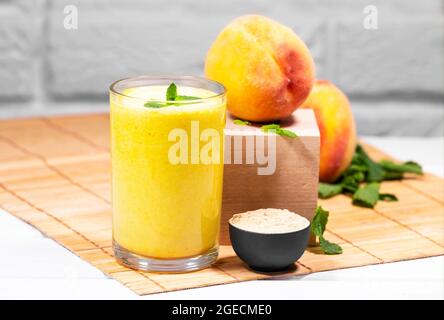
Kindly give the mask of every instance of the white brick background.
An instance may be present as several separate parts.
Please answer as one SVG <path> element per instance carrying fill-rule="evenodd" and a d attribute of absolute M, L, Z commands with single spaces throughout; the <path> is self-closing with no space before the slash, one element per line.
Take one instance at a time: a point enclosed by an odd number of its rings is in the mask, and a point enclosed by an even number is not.
<path fill-rule="evenodd" d="M 329 78 L 350 96 L 360 134 L 395 135 L 442 135 L 444 128 L 443 86 L 444 54 L 443 0 L 437 0 L 253 0 L 63 0 L 0 0 L 0 117 L 6 117 L 107 110 L 107 87 L 116 79 L 139 74 L 202 74 L 205 54 L 212 42 L 224 25 L 239 15 L 250 13 L 264 14 L 291 27 L 306 41 L 316 62 L 318 78 Z M 362 25 L 365 5 L 376 5 L 379 15 L 379 30 L 365 30 Z M 71 4 L 77 6 L 79 13 L 79 30 L 67 30 L 63 27 L 64 7 Z"/>

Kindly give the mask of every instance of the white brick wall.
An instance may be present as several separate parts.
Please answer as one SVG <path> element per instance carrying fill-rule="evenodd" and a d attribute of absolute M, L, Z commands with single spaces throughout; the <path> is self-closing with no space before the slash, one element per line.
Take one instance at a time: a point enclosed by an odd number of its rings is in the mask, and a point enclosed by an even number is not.
<path fill-rule="evenodd" d="M 34 32 L 27 16 L 18 6 L 11 6 L 9 1 L 0 1 L 0 99 L 16 99 L 20 100 L 29 99 L 33 96 L 33 51 Z"/>
<path fill-rule="evenodd" d="M 407 93 L 425 93 L 434 95 L 443 93 L 443 45 L 443 32 L 444 28 L 442 20 L 432 20 L 427 17 L 420 18 L 412 18 L 407 21 L 399 18 L 380 22 L 378 30 L 371 32 L 359 27 L 362 22 L 346 20 L 339 23 L 337 33 L 338 37 L 337 50 L 337 71 L 336 76 L 339 86 L 346 88 L 347 92 L 365 95 L 378 95 L 392 92 Z"/>
<path fill-rule="evenodd" d="M 229 21 L 242 14 L 255 13 L 267 15 L 293 28 L 307 43 L 315 59 L 318 78 L 328 78 L 342 88 L 351 98 L 360 133 L 366 134 L 443 135 L 444 102 L 443 1 L 437 0 L 237 0 L 0 0 L 0 118 L 21 115 L 44 114 L 107 110 L 107 88 L 112 81 L 124 77 L 141 74 L 202 74 L 206 51 L 218 33 Z M 379 30 L 364 30 L 362 26 L 365 5 L 376 5 L 379 13 Z M 76 5 L 79 11 L 79 30 L 65 30 L 63 8 L 69 4 Z"/>

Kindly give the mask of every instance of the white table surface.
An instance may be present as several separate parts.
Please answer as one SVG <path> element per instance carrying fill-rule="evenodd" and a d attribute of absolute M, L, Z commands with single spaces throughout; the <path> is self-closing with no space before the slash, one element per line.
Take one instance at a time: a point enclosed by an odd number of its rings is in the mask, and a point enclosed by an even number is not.
<path fill-rule="evenodd" d="M 393 298 L 408 299 L 444 299 L 444 256 L 379 265 L 323 272 L 297 277 L 290 280 L 262 280 L 165 293 L 140 297 L 116 281 L 108 278 L 98 270 L 53 241 L 43 236 L 40 232 L 5 212 L 0 210 L 0 299 L 180 299 L 389 299 Z M 364 139 L 401 160 L 415 160 L 422 164 L 426 171 L 444 176 L 444 141 L 443 137 L 433 138 L 392 138 L 368 137 Z"/>

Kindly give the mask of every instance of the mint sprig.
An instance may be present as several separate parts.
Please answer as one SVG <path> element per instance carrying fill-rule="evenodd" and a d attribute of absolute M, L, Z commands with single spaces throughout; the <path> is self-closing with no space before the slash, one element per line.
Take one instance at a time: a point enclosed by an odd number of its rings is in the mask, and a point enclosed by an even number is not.
<path fill-rule="evenodd" d="M 168 87 L 166 93 L 166 100 L 169 101 L 174 101 L 176 99 L 177 95 L 177 85 L 176 87 L 175 83 L 171 83 Z"/>
<path fill-rule="evenodd" d="M 316 210 L 315 216 L 313 217 L 311 225 L 311 230 L 315 235 L 319 237 L 322 236 L 325 231 L 328 220 L 329 212 L 325 210 L 320 206 L 318 206 Z"/>
<path fill-rule="evenodd" d="M 283 136 L 293 138 L 297 137 L 297 134 L 293 131 L 282 128 L 279 124 L 267 124 L 261 126 L 262 131 L 267 132 L 273 132 L 281 136 Z M 248 121 L 243 120 L 239 119 L 235 119 L 232 123 L 239 125 L 249 125 L 252 124 Z"/>
<path fill-rule="evenodd" d="M 379 200 L 388 201 L 398 201 L 398 199 L 394 194 L 386 193 L 380 193 L 379 196 Z"/>
<path fill-rule="evenodd" d="M 373 182 L 361 187 L 353 194 L 352 199 L 353 204 L 359 206 L 373 208 L 377 202 L 380 198 L 379 196 L 379 192 L 380 184 L 376 182 Z"/>
<path fill-rule="evenodd" d="M 260 128 L 265 132 L 268 132 L 273 131 L 277 134 L 283 136 L 289 137 L 292 138 L 296 138 L 297 136 L 298 135 L 294 132 L 293 131 L 282 128 L 281 127 L 279 124 L 266 124 L 268 125 L 264 125 Z"/>
<path fill-rule="evenodd" d="M 383 160 L 379 162 L 379 164 L 386 172 L 397 173 L 411 173 L 419 175 L 423 175 L 422 167 L 417 163 L 412 161 L 408 161 L 400 164 L 397 164 L 391 161 L 385 160 Z"/>
<path fill-rule="evenodd" d="M 144 104 L 144 107 L 151 108 L 162 108 L 166 106 L 166 104 L 164 103 L 162 103 L 154 101 L 149 101 Z"/>
<path fill-rule="evenodd" d="M 278 124 L 269 124 L 261 126 L 261 129 L 265 132 L 266 132 L 280 128 L 280 125 Z"/>
<path fill-rule="evenodd" d="M 267 124 L 261 126 L 262 131 L 267 132 L 273 132 L 281 136 L 282 136 L 293 138 L 297 138 L 297 134 L 293 131 L 282 128 L 279 124 Z M 243 120 L 239 119 L 236 119 L 232 122 L 237 125 L 249 125 L 252 124 L 248 121 Z"/>
<path fill-rule="evenodd" d="M 332 184 L 324 183 L 320 182 L 318 187 L 318 191 L 319 197 L 323 199 L 332 197 L 343 192 L 343 186 L 340 184 Z"/>
<path fill-rule="evenodd" d="M 171 83 L 168 87 L 166 91 L 166 102 L 151 101 L 147 101 L 144 105 L 145 107 L 150 108 L 161 108 L 173 105 L 176 106 L 181 105 L 184 103 L 176 103 L 173 101 L 184 101 L 197 100 L 201 98 L 197 97 L 184 95 L 178 95 L 178 91 L 177 87 L 175 83 Z"/>
<path fill-rule="evenodd" d="M 379 182 L 383 180 L 384 176 L 384 169 L 370 158 L 363 148 L 362 146 L 358 145 L 356 148 L 357 160 L 361 165 L 366 167 L 367 171 L 367 181 L 370 182 Z"/>
<path fill-rule="evenodd" d="M 278 128 L 276 131 L 277 134 L 283 136 L 289 137 L 292 138 L 296 138 L 297 136 L 298 135 L 294 132 L 293 131 L 281 128 Z"/>
<path fill-rule="evenodd" d="M 196 100 L 201 98 L 198 97 L 184 95 L 177 95 L 174 100 L 175 101 L 183 101 Z"/>
<path fill-rule="evenodd" d="M 393 180 L 402 179 L 405 173 L 423 175 L 422 167 L 415 162 L 409 161 L 399 164 L 388 160 L 384 160 L 377 162 L 370 158 L 362 146 L 358 145 L 356 149 L 351 163 L 338 180 L 333 183 L 319 183 L 318 193 L 319 197 L 323 199 L 332 197 L 339 194 L 352 194 L 352 203 L 357 206 L 373 208 L 377 201 L 398 201 L 397 197 L 393 194 L 379 193 L 379 183 L 385 180 Z"/>
<path fill-rule="evenodd" d="M 314 217 L 311 223 L 311 230 L 319 239 L 320 247 L 325 254 L 342 254 L 342 247 L 337 244 L 331 242 L 325 239 L 323 235 L 326 229 L 326 226 L 328 222 L 329 212 L 325 210 L 320 206 L 318 206 Z"/>
<path fill-rule="evenodd" d="M 331 242 L 327 240 L 322 236 L 318 238 L 320 239 L 319 240 L 320 246 L 324 253 L 327 254 L 331 255 L 336 254 L 341 254 L 343 251 L 341 246 L 337 244 Z"/>
<path fill-rule="evenodd" d="M 252 124 L 248 121 L 243 120 L 239 119 L 235 119 L 234 121 L 233 119 L 233 123 L 237 125 L 246 126 L 244 125 L 249 125 Z"/>

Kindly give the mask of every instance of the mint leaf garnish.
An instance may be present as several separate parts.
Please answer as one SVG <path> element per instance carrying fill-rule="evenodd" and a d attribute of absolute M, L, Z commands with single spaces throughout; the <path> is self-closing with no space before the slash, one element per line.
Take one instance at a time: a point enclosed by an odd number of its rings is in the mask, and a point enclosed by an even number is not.
<path fill-rule="evenodd" d="M 340 184 L 332 184 L 324 183 L 320 182 L 318 188 L 318 193 L 319 197 L 323 199 L 331 197 L 341 193 L 343 189 L 342 185 Z"/>
<path fill-rule="evenodd" d="M 398 199 L 395 195 L 387 193 L 383 193 L 379 194 L 379 200 L 388 201 L 398 201 Z"/>
<path fill-rule="evenodd" d="M 290 130 L 279 128 L 276 131 L 276 133 L 279 135 L 288 137 L 293 138 L 297 137 L 297 134 Z"/>
<path fill-rule="evenodd" d="M 320 206 L 318 206 L 316 210 L 316 212 L 311 224 L 311 230 L 315 235 L 319 237 L 322 236 L 325 230 L 328 220 L 329 212 L 325 210 Z"/>
<path fill-rule="evenodd" d="M 372 160 L 364 150 L 362 146 L 358 145 L 356 149 L 350 165 L 336 181 L 330 184 L 320 183 L 318 189 L 318 194 L 320 198 L 329 198 L 339 194 L 352 194 L 353 204 L 358 206 L 373 207 L 378 200 L 389 201 L 398 201 L 395 195 L 389 194 L 379 194 L 379 186 L 371 185 L 372 182 L 380 182 L 386 180 L 393 180 L 402 179 L 405 173 L 409 173 L 413 174 L 422 175 L 423 173 L 422 167 L 417 162 L 409 161 L 402 163 L 396 163 L 389 160 L 382 160 L 378 162 Z M 361 188 L 360 185 L 366 182 L 370 184 Z"/>
<path fill-rule="evenodd" d="M 275 130 L 281 127 L 280 126 L 279 124 L 269 124 L 261 126 L 261 129 L 265 132 L 267 132 L 271 130 Z"/>
<path fill-rule="evenodd" d="M 353 195 L 352 200 L 354 205 L 371 208 L 373 208 L 376 203 L 379 199 L 379 190 L 380 186 L 379 183 L 373 182 L 359 188 Z"/>
<path fill-rule="evenodd" d="M 201 98 L 198 97 L 182 95 L 178 95 L 175 97 L 175 101 L 179 101 L 196 100 Z"/>
<path fill-rule="evenodd" d="M 342 189 L 343 187 L 344 192 L 353 193 L 359 188 L 359 184 L 361 181 L 362 175 L 358 173 L 352 173 L 354 174 L 350 174 L 344 177 L 341 183 Z"/>
<path fill-rule="evenodd" d="M 171 83 L 168 87 L 166 91 L 166 103 L 164 103 L 153 101 L 149 101 L 144 104 L 145 107 L 152 108 L 162 108 L 168 106 L 174 105 L 176 106 L 184 104 L 182 103 L 176 103 L 173 101 L 182 101 L 197 100 L 201 98 L 197 97 L 184 95 L 178 95 L 177 92 L 177 87 L 175 83 Z"/>
<path fill-rule="evenodd" d="M 278 124 L 267 124 L 269 125 L 264 125 L 260 128 L 265 132 L 274 131 L 275 133 L 279 135 L 288 137 L 293 138 L 297 137 L 297 134 L 290 130 L 284 129 Z"/>
<path fill-rule="evenodd" d="M 397 164 L 391 161 L 385 160 L 383 160 L 378 163 L 381 167 L 389 172 L 406 173 L 412 173 L 420 175 L 424 174 L 423 173 L 422 168 L 418 163 L 411 161 L 406 162 L 401 164 Z"/>
<path fill-rule="evenodd" d="M 358 156 L 359 158 L 360 156 L 360 162 L 364 164 L 367 168 L 367 181 L 372 182 L 378 182 L 383 180 L 384 176 L 384 171 L 382 167 L 372 160 L 360 145 L 359 144 L 356 148 L 356 152 Z"/>
<path fill-rule="evenodd" d="M 403 178 L 404 176 L 405 175 L 401 172 L 393 171 L 385 171 L 384 176 L 384 180 L 399 180 Z"/>
<path fill-rule="evenodd" d="M 340 254 L 344 251 L 342 251 L 342 247 L 337 244 L 331 242 L 327 240 L 322 236 L 320 238 L 319 236 L 320 246 L 321 248 L 325 254 L 333 255 L 334 254 Z"/>
<path fill-rule="evenodd" d="M 162 108 L 166 106 L 166 104 L 164 103 L 157 102 L 153 101 L 149 101 L 144 104 L 144 107 L 151 108 Z"/>
<path fill-rule="evenodd" d="M 169 101 L 175 101 L 177 94 L 177 85 L 176 87 L 175 83 L 171 83 L 168 87 L 166 93 L 166 100 Z"/>
<path fill-rule="evenodd" d="M 316 213 L 311 223 L 311 230 L 319 239 L 320 247 L 325 254 L 342 254 L 342 248 L 337 244 L 332 243 L 325 239 L 323 235 L 325 231 L 328 220 L 329 212 L 325 210 L 319 205 L 316 210 Z"/>
<path fill-rule="evenodd" d="M 252 124 L 248 121 L 247 121 L 239 119 L 235 119 L 234 121 L 233 119 L 233 123 L 237 125 L 241 125 L 243 126 Z"/>

